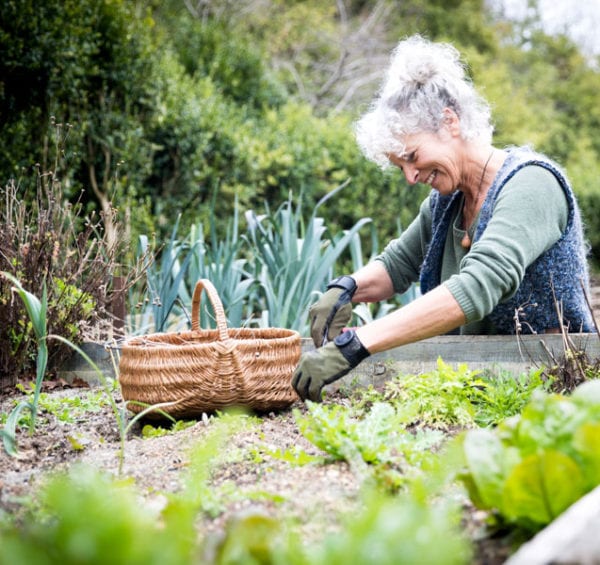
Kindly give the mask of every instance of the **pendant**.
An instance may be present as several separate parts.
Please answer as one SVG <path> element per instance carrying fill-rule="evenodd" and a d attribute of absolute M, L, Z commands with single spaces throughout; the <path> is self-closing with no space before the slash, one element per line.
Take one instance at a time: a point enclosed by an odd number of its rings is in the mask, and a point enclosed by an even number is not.
<path fill-rule="evenodd" d="M 471 245 L 471 239 L 467 231 L 466 231 L 464 236 L 461 241 L 461 246 L 465 249 L 470 249 Z"/>

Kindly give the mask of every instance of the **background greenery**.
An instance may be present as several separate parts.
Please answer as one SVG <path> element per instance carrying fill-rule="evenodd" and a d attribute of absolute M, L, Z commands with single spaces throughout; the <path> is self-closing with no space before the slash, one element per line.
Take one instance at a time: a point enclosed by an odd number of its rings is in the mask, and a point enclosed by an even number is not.
<path fill-rule="evenodd" d="M 4 0 L 0 6 L 0 167 L 0 265 L 41 296 L 25 295 L 37 314 L 29 320 L 13 293 L 15 281 L 0 281 L 0 309 L 15 317 L 0 316 L 0 350 L 10 353 L 0 359 L 0 381 L 37 369 L 40 381 L 47 358 L 47 331 L 75 339 L 84 326 L 113 305 L 112 275 L 129 274 L 121 290 L 135 295 L 140 289 L 128 286 L 140 263 L 147 279 L 136 330 L 147 331 L 143 316 L 149 312 L 155 328 L 167 329 L 173 313 L 181 316 L 196 280 L 205 276 L 217 283 L 231 326 L 243 325 L 258 314 L 261 322 L 304 330 L 306 309 L 313 289 L 323 288 L 338 260 L 356 267 L 411 220 L 426 189 L 407 187 L 398 171 L 383 174 L 358 154 L 351 127 L 374 93 L 392 47 L 399 38 L 417 31 L 434 39 L 453 41 L 466 57 L 472 77 L 494 108 L 497 145 L 531 143 L 566 166 L 581 201 L 595 258 L 600 260 L 599 128 L 600 111 L 595 102 L 600 83 L 597 61 L 589 60 L 565 36 L 547 37 L 535 16 L 524 22 L 508 22 L 481 0 L 348 0 L 335 2 L 278 0 L 50 0 Z M 195 461 L 190 490 L 168 500 L 158 532 L 146 515 L 126 513 L 137 494 L 123 496 L 123 487 L 82 472 L 50 484 L 43 497 L 41 510 L 19 528 L 0 515 L 1 562 L 45 562 L 50 549 L 76 562 L 82 547 L 101 563 L 114 539 L 126 540 L 115 552 L 127 562 L 147 562 L 151 557 L 191 562 L 194 516 L 211 502 Z M 337 563 L 371 550 L 373 537 L 406 551 L 444 553 L 449 562 L 464 562 L 464 543 L 423 498 L 398 508 L 390 499 L 371 499 L 363 513 L 308 561 L 292 542 L 282 561 Z M 403 410 L 416 414 L 421 422 L 467 425 L 472 417 L 485 424 L 495 424 L 503 414 L 520 410 L 533 385 L 506 379 L 504 396 L 466 370 L 454 376 L 443 365 L 429 377 L 393 383 L 388 392 Z M 400 464 L 427 462 L 421 452 L 436 436 L 416 436 L 419 446 L 399 438 L 395 450 L 402 462 L 391 461 L 389 445 L 380 439 L 407 413 L 384 407 L 367 394 L 364 400 L 374 415 L 352 423 L 341 407 L 329 413 L 313 410 L 304 425 L 319 443 L 342 434 L 350 461 L 378 469 L 372 478 L 395 489 L 407 480 L 395 472 Z M 598 477 L 598 424 L 578 428 L 583 410 L 547 409 L 542 398 L 511 424 L 518 439 L 517 428 L 573 431 L 577 448 L 567 452 L 589 476 Z M 246 537 L 242 525 L 223 539 L 221 562 L 231 562 L 256 535 L 256 523 L 249 517 Z M 32 431 L 40 399 L 38 383 L 31 399 L 17 404 L 3 427 L 3 439 L 12 441 L 25 409 L 30 408 Z M 495 502 L 505 486 L 499 481 L 484 493 L 479 479 L 480 459 L 466 479 Z M 89 534 L 90 547 L 66 545 L 75 527 Z M 281 522 L 269 522 L 257 544 L 274 539 Z M 523 464 L 515 478 L 531 478 L 527 447 L 523 449 Z M 198 461 L 207 466 L 221 447 L 199 451 Z M 406 398 L 406 385 L 418 388 L 419 403 Z M 576 414 L 569 427 L 553 425 L 565 414 Z M 148 547 L 127 544 L 148 531 Z M 542 455 L 543 462 L 556 469 L 556 454 Z M 444 542 L 417 546 L 408 542 L 421 539 Z M 121 440 L 127 435 L 126 422 L 118 421 Z M 326 427 L 331 415 L 344 426 Z M 517 492 L 517 480 L 509 476 L 511 492 Z M 115 528 L 136 535 L 114 536 Z M 483 462 L 497 468 L 491 453 Z M 158 262 L 146 262 L 159 249 Z M 380 312 L 362 312 L 363 320 Z"/>
<path fill-rule="evenodd" d="M 493 105 L 497 145 L 531 143 L 566 166 L 583 206 L 595 260 L 600 257 L 599 200 L 600 107 L 595 103 L 600 81 L 595 61 L 589 61 L 567 37 L 545 35 L 535 14 L 523 22 L 509 22 L 482 0 L 411 0 L 398 3 L 387 0 L 350 0 L 336 2 L 277 0 L 221 0 L 209 3 L 192 0 L 49 0 L 41 4 L 32 0 L 6 0 L 0 10 L 0 183 L 16 177 L 24 194 L 34 198 L 28 172 L 35 163 L 46 165 L 52 130 L 51 116 L 64 127 L 66 192 L 69 198 L 81 197 L 87 208 L 105 212 L 107 236 L 115 236 L 109 211 L 112 204 L 126 221 L 132 241 L 142 232 L 167 236 L 179 212 L 183 229 L 199 221 L 207 225 L 212 192 L 218 191 L 216 215 L 226 223 L 237 196 L 241 209 L 261 207 L 266 199 L 273 207 L 302 192 L 308 210 L 325 194 L 349 178 L 350 185 L 325 212 L 333 227 L 346 228 L 364 216 L 376 217 L 376 229 L 382 242 L 392 236 L 413 217 L 424 190 L 407 187 L 398 172 L 382 174 L 359 154 L 352 137 L 352 124 L 375 92 L 390 50 L 401 37 L 417 32 L 436 40 L 450 40 L 464 53 L 473 79 Z"/>

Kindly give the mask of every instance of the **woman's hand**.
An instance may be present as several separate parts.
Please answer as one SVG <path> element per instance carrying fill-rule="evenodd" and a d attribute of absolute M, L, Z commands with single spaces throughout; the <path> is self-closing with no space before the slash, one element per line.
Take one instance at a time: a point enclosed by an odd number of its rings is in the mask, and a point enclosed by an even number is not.
<path fill-rule="evenodd" d="M 318 348 L 335 339 L 350 321 L 352 316 L 352 309 L 351 300 L 358 287 L 353 277 L 345 275 L 331 281 L 327 286 L 327 290 L 315 304 L 309 309 L 309 318 L 311 326 L 311 336 L 316 347 Z"/>
<path fill-rule="evenodd" d="M 363 360 L 370 355 L 369 351 L 365 348 L 354 331 L 350 330 L 339 335 L 331 342 L 322 347 L 304 354 L 301 358 L 292 380 L 292 385 L 301 399 L 316 402 L 321 401 L 323 387 L 343 377 Z"/>

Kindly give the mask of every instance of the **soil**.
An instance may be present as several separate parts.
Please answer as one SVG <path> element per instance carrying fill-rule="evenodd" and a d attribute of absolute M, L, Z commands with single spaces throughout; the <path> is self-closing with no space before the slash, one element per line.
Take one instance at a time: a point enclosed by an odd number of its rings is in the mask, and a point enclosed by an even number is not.
<path fill-rule="evenodd" d="M 331 522 L 330 516 L 356 505 L 360 482 L 345 461 L 297 466 L 267 456 L 255 458 L 246 456 L 217 468 L 210 479 L 215 488 L 227 482 L 234 484 L 237 492 L 256 489 L 273 494 L 260 501 L 243 498 L 230 502 L 224 511 L 214 518 L 205 517 L 201 526 L 205 534 L 217 539 L 229 519 L 249 512 L 298 518 L 302 525 L 302 535 L 317 538 L 323 535 L 323 525 Z M 25 496 L 33 494 L 49 472 L 66 468 L 80 461 L 118 476 L 120 446 L 118 430 L 111 407 L 107 404 L 97 411 L 75 412 L 75 419 L 71 422 L 61 422 L 56 415 L 41 411 L 35 434 L 30 437 L 25 429 L 18 432 L 19 458 L 10 457 L 2 451 L 0 455 L 0 512 L 17 513 Z M 133 479 L 149 504 L 161 506 L 165 502 L 164 493 L 175 492 L 182 487 L 188 462 L 188 449 L 202 438 L 212 426 L 213 420 L 207 417 L 180 431 L 162 436 L 142 439 L 141 424 L 134 425 L 126 442 L 122 475 Z M 259 424 L 236 434 L 228 443 L 228 451 L 240 450 L 247 454 L 253 449 L 284 450 L 297 446 L 307 453 L 316 456 L 324 454 L 301 435 L 292 412 L 293 408 L 305 411 L 305 405 L 299 401 L 287 410 L 258 416 Z M 508 540 L 487 534 L 485 527 L 486 514 L 471 507 L 465 499 L 465 526 L 475 543 L 476 556 L 473 563 L 479 565 L 496 565 L 504 562 L 511 552 Z M 99 395 L 99 390 L 84 383 L 71 386 L 64 382 L 47 382 L 43 392 L 53 399 Z M 14 404 L 15 394 L 0 398 L 0 410 L 8 413 Z M 348 401 L 337 393 L 328 397 L 326 402 L 342 403 Z"/>
<path fill-rule="evenodd" d="M 210 479 L 215 488 L 227 482 L 234 484 L 237 491 L 256 487 L 274 495 L 258 502 L 247 498 L 233 501 L 215 518 L 205 517 L 200 526 L 205 532 L 218 537 L 227 521 L 235 516 L 249 512 L 297 517 L 303 528 L 303 534 L 317 538 L 323 534 L 323 524 L 329 523 L 329 517 L 356 503 L 361 483 L 345 462 L 296 466 L 267 456 L 257 458 L 245 457 L 217 468 Z M 81 462 L 117 475 L 119 470 L 119 435 L 112 408 L 107 403 L 97 411 L 78 412 L 73 422 L 63 422 L 55 415 L 41 411 L 36 432 L 32 437 L 24 430 L 18 431 L 19 458 L 8 457 L 0 447 L 0 512 L 16 513 L 24 498 L 34 493 L 48 473 Z M 142 439 L 142 424 L 137 424 L 131 429 L 126 442 L 122 475 L 132 478 L 150 504 L 164 504 L 164 495 L 181 489 L 188 463 L 188 450 L 208 432 L 214 420 L 205 418 L 187 428 L 164 436 Z M 325 455 L 301 435 L 292 413 L 292 409 L 305 410 L 304 404 L 299 401 L 287 410 L 259 416 L 259 425 L 236 434 L 228 444 L 228 450 L 239 450 L 249 454 L 252 449 L 286 450 L 295 445 L 311 455 Z M 474 508 L 464 500 L 464 526 L 474 543 L 473 565 L 500 565 L 515 549 L 507 538 L 486 530 L 486 514 Z M 81 397 L 91 394 L 99 395 L 99 390 L 83 382 L 69 383 L 50 381 L 44 383 L 44 393 L 53 399 Z M 591 301 L 596 320 L 600 321 L 600 280 L 596 277 L 592 286 Z M 9 413 L 19 393 L 0 392 L 0 413 Z M 338 393 L 327 396 L 327 403 L 343 403 L 348 401 Z"/>

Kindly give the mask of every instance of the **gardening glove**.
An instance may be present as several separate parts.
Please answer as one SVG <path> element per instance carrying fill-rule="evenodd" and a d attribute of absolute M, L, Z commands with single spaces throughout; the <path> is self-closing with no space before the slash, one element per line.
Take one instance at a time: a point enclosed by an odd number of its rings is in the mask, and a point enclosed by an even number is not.
<path fill-rule="evenodd" d="M 311 336 L 316 348 L 323 346 L 328 342 L 332 340 L 341 333 L 343 327 L 349 323 L 352 315 L 352 309 L 351 300 L 357 288 L 357 284 L 353 277 L 345 275 L 332 280 L 327 286 L 327 290 L 321 297 L 309 310 L 309 318 L 311 326 Z"/>
<path fill-rule="evenodd" d="M 355 367 L 370 354 L 360 341 L 354 330 L 348 330 L 340 334 L 331 342 L 322 347 L 304 354 L 301 358 L 292 380 L 292 385 L 302 400 L 308 399 L 314 402 L 320 402 L 322 388 L 326 385 L 338 380 Z"/>

